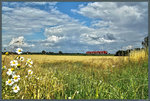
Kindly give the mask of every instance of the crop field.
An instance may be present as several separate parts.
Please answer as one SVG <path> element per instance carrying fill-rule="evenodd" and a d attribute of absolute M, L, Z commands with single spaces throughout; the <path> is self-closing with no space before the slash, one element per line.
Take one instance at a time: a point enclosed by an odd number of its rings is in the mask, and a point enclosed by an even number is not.
<path fill-rule="evenodd" d="M 148 54 L 143 50 L 131 52 L 130 56 L 81 56 L 49 55 L 10 55 L 12 54 L 2 56 L 2 65 L 7 67 L 2 69 L 2 98 L 5 99 L 148 99 Z M 13 78 L 7 74 L 8 69 L 10 69 L 21 77 L 16 83 L 13 83 L 18 85 L 19 89 L 16 93 L 12 91 L 12 86 L 7 85 L 6 81 L 11 78 Z M 20 66 L 14 68 L 9 64 L 13 60 L 17 60 Z M 27 66 L 27 62 L 30 58 L 33 62 L 32 66 L 28 65 Z M 20 57 L 25 57 L 21 62 L 19 59 Z M 32 70 L 32 72 L 29 73 L 29 70 Z"/>

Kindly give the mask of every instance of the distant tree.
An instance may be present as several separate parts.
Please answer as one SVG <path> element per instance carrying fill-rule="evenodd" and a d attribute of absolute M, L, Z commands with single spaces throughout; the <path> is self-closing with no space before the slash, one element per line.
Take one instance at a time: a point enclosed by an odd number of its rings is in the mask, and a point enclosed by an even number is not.
<path fill-rule="evenodd" d="M 133 50 L 141 50 L 141 48 L 136 48 Z"/>
<path fill-rule="evenodd" d="M 54 52 L 48 52 L 48 54 L 54 54 Z"/>
<path fill-rule="evenodd" d="M 46 54 L 46 51 L 44 50 L 43 49 L 42 54 Z"/>
<path fill-rule="evenodd" d="M 142 41 L 143 48 L 146 52 L 148 55 L 148 36 L 144 38 L 144 41 Z M 146 54 L 145 53 L 145 55 L 146 55 Z"/>
<path fill-rule="evenodd" d="M 116 52 L 115 56 L 125 56 L 129 55 L 130 51 L 131 50 L 122 51 L 124 50 L 120 50 Z"/>
<path fill-rule="evenodd" d="M 27 51 L 26 54 L 31 54 L 31 52 Z"/>
<path fill-rule="evenodd" d="M 143 40 L 142 43 L 143 48 L 147 49 L 148 47 L 148 36 L 144 38 L 144 42 Z"/>
<path fill-rule="evenodd" d="M 63 54 L 62 51 L 59 51 L 59 54 Z"/>

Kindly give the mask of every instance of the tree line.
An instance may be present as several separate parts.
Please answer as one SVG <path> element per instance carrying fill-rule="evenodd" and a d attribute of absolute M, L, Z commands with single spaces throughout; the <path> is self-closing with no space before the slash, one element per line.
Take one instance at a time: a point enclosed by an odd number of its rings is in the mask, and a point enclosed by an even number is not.
<path fill-rule="evenodd" d="M 131 51 L 138 50 L 136 51 L 144 49 L 148 52 L 148 36 L 144 38 L 144 41 L 142 41 L 141 45 L 142 43 L 142 48 L 137 48 L 125 50 L 118 50 L 115 55 L 116 56 L 128 56 Z"/>
<path fill-rule="evenodd" d="M 139 50 L 146 49 L 148 53 L 148 37 L 149 36 L 145 37 L 141 44 L 142 44 L 143 47 L 141 48 L 137 48 L 125 50 L 119 50 L 114 54 L 110 54 L 109 52 L 108 56 L 109 55 L 113 56 L 111 55 L 119 56 L 125 56 L 129 55 L 130 52 L 135 50 Z M 63 53 L 62 51 L 58 51 L 58 53 L 51 52 L 47 52 L 44 50 L 41 52 L 30 52 L 26 51 L 28 52 L 23 52 L 23 54 L 32 54 L 30 55 L 35 54 L 41 54 L 45 55 L 43 54 L 50 55 L 93 55 L 91 56 L 96 55 L 97 56 L 102 54 L 92 54 L 78 53 Z M 9 54 L 17 54 L 14 52 L 9 52 Z M 2 54 L 5 54 L 5 52 L 2 52 Z M 103 54 L 103 55 L 107 55 L 108 54 Z"/>

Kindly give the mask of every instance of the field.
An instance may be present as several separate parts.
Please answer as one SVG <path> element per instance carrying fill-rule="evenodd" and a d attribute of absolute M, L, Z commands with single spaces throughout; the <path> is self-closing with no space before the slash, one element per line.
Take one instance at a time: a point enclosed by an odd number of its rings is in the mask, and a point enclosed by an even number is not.
<path fill-rule="evenodd" d="M 6 73 L 10 66 L 10 61 L 14 59 L 18 55 L 2 55 L 2 62 L 3 66 L 6 65 L 7 69 L 2 70 L 2 98 L 5 99 L 148 99 L 148 56 L 144 50 L 141 51 L 133 52 L 128 56 L 72 56 L 38 55 L 20 55 L 26 59 L 21 63 L 20 69 L 15 68 L 17 75 L 20 75 L 20 81 L 16 84 L 20 87 L 20 91 L 14 93 L 11 86 L 6 85 L 6 81 L 10 78 Z M 33 62 L 33 67 L 28 67 L 24 66 L 26 61 L 29 58 L 31 58 Z M 28 69 L 32 69 L 33 73 L 32 75 L 28 75 Z"/>

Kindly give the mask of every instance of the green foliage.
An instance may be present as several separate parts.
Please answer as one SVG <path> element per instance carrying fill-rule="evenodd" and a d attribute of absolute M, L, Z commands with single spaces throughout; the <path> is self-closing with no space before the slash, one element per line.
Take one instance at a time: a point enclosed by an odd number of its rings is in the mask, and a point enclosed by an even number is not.
<path fill-rule="evenodd" d="M 148 48 L 148 36 L 144 38 L 144 41 L 142 41 L 143 48 Z"/>
<path fill-rule="evenodd" d="M 128 63 L 124 63 L 120 61 L 120 63 L 115 65 L 114 67 L 104 68 L 100 68 L 102 67 L 94 65 L 90 65 L 80 62 L 76 62 L 64 61 L 52 63 L 44 63 L 40 64 L 36 62 L 35 63 L 34 67 L 31 69 L 34 71 L 34 75 L 26 77 L 26 73 L 25 75 L 21 77 L 21 80 L 18 85 L 19 85 L 21 89 L 19 90 L 21 91 L 16 94 L 12 93 L 9 92 L 10 88 L 9 87 L 5 85 L 5 81 L 8 79 L 5 72 L 2 73 L 2 98 L 5 99 L 148 99 L 148 60 L 142 60 L 137 62 L 129 61 Z M 25 73 L 28 71 L 26 70 L 20 70 L 19 74 Z"/>
<path fill-rule="evenodd" d="M 86 65 L 81 62 L 70 63 L 70 62 L 63 63 L 51 64 L 48 63 L 42 64 L 42 68 L 45 68 L 53 70 L 53 72 L 58 79 L 62 81 L 65 86 L 64 87 L 62 93 L 61 91 L 61 96 L 58 97 L 56 93 L 55 98 L 64 99 L 70 97 L 73 99 L 147 99 L 148 97 L 148 61 L 144 61 L 140 63 L 136 62 L 131 62 L 128 64 L 123 64 L 122 67 L 117 67 L 102 70 L 101 68 L 95 67 L 90 67 Z M 75 93 L 78 91 L 80 93 Z"/>

